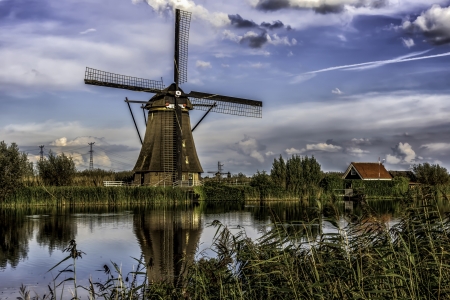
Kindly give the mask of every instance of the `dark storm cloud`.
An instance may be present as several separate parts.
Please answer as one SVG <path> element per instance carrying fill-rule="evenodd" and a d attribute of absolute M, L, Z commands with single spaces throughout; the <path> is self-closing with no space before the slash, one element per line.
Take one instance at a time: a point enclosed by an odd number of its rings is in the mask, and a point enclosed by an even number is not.
<path fill-rule="evenodd" d="M 239 14 L 235 14 L 237 15 L 228 15 L 229 20 L 230 20 L 232 25 L 238 28 L 249 28 L 258 27 L 258 25 L 254 22 L 250 20 L 243 19 Z"/>
<path fill-rule="evenodd" d="M 261 48 L 268 40 L 267 35 L 268 34 L 264 31 L 259 34 L 251 35 L 246 35 L 241 39 L 240 43 L 248 45 L 251 48 Z"/>
<path fill-rule="evenodd" d="M 261 10 L 268 11 L 274 11 L 286 8 L 290 8 L 291 6 L 289 2 L 289 0 L 260 0 L 257 5 L 256 8 Z"/>
<path fill-rule="evenodd" d="M 272 30 L 285 28 L 285 26 L 280 20 L 273 21 L 272 23 L 267 22 L 263 22 L 259 25 L 254 22 L 255 21 L 245 19 L 243 18 L 238 14 L 234 15 L 228 15 L 228 17 L 231 23 L 231 25 L 237 28 L 256 28 Z M 291 30 L 292 29 L 290 25 L 289 24 L 286 28 L 287 30 Z"/>
<path fill-rule="evenodd" d="M 263 27 L 271 30 L 281 28 L 285 27 L 284 26 L 284 24 L 280 21 L 278 20 L 271 23 L 263 22 L 261 23 L 261 27 Z M 289 27 L 288 25 L 289 29 L 287 30 L 290 30 L 290 25 Z"/>
<path fill-rule="evenodd" d="M 352 6 L 356 8 L 361 7 L 380 8 L 386 6 L 388 0 L 360 0 L 356 3 L 347 0 L 337 1 L 333 4 L 323 3 L 326 1 L 323 1 L 316 6 L 310 1 L 297 1 L 294 3 L 288 0 L 260 0 L 256 6 L 257 9 L 265 11 L 275 11 L 283 9 L 311 9 L 320 14 L 339 13 L 343 11 L 346 5 Z"/>
<path fill-rule="evenodd" d="M 344 6 L 342 5 L 328 5 L 324 4 L 312 9 L 317 13 L 321 14 L 338 13 L 339 13 L 343 11 L 344 10 Z"/>

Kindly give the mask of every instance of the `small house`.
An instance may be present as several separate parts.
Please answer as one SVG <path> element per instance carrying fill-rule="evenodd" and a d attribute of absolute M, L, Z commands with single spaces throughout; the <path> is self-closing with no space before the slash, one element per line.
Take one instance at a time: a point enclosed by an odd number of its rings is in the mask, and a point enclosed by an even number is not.
<path fill-rule="evenodd" d="M 374 162 L 352 162 L 349 166 L 346 171 L 342 177 L 344 179 L 367 180 L 392 180 L 393 178 L 389 172 L 385 169 L 384 165 L 378 162 L 372 163 Z"/>

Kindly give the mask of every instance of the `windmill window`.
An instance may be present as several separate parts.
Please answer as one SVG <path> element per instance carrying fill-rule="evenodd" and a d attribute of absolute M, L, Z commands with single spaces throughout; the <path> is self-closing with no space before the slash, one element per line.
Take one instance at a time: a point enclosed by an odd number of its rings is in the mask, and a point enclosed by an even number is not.
<path fill-rule="evenodd" d="M 186 165 L 187 164 L 189 164 L 189 160 L 187 155 L 185 158 Z"/>
<path fill-rule="evenodd" d="M 183 138 L 182 143 L 182 147 L 185 147 L 185 140 Z"/>
<path fill-rule="evenodd" d="M 356 175 L 356 172 L 352 167 L 351 171 L 351 175 Z"/>

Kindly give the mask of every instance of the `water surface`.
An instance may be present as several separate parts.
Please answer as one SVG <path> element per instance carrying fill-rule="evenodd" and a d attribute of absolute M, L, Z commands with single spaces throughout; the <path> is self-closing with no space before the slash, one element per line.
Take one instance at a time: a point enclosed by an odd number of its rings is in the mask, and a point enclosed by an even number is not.
<path fill-rule="evenodd" d="M 183 273 L 183 265 L 178 263 L 183 256 L 188 262 L 203 256 L 214 256 L 214 252 L 210 248 L 217 228 L 207 226 L 216 219 L 236 233 L 243 229 L 249 238 L 256 238 L 271 227 L 275 221 L 287 224 L 302 222 L 315 222 L 317 215 L 313 207 L 308 207 L 299 202 L 250 202 L 243 204 L 230 202 L 212 206 L 206 204 L 151 207 L 82 207 L 11 209 L 0 209 L 0 299 L 17 299 L 19 285 L 23 284 L 41 296 L 48 293 L 48 286 L 59 271 L 69 264 L 70 260 L 50 272 L 48 270 L 69 254 L 62 252 L 70 240 L 75 239 L 79 250 L 85 253 L 76 263 L 78 283 L 87 287 L 89 276 L 94 281 L 105 280 L 104 265 L 112 266 L 111 261 L 117 263 L 124 275 L 140 266 L 137 260 L 151 266 L 147 272 L 149 280 L 171 280 Z M 371 206 L 384 218 L 385 222 L 395 222 L 395 218 L 398 213 L 398 206 L 394 200 L 372 202 Z M 357 206 L 339 204 L 339 211 L 350 210 L 352 214 L 360 213 Z M 68 283 L 64 288 L 64 295 L 69 298 L 72 285 Z M 329 224 L 324 221 L 321 231 L 336 230 Z M 57 281 L 58 283 L 65 277 L 61 276 Z"/>

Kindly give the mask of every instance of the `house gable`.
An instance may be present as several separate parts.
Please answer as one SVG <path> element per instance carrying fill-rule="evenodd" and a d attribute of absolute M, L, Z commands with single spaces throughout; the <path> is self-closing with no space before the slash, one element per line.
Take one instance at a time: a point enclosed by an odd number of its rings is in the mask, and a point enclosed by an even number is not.
<path fill-rule="evenodd" d="M 392 180 L 392 177 L 382 164 L 376 163 L 352 162 L 347 169 L 342 178 L 345 179 L 350 179 L 371 180 Z"/>
<path fill-rule="evenodd" d="M 351 163 L 342 177 L 344 179 L 359 179 L 359 180 L 363 179 L 356 169 Z"/>

